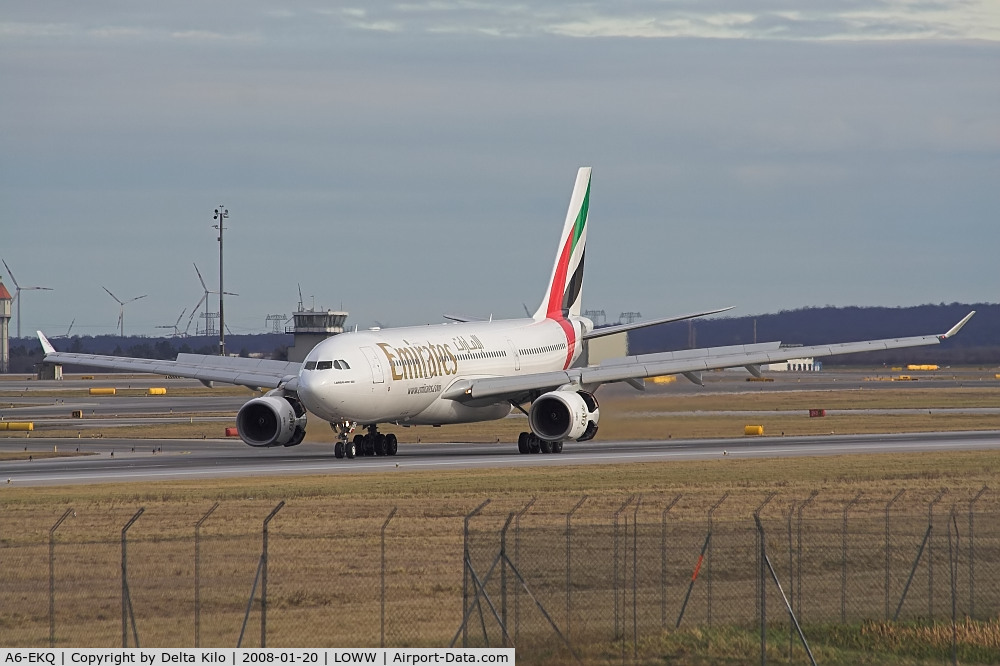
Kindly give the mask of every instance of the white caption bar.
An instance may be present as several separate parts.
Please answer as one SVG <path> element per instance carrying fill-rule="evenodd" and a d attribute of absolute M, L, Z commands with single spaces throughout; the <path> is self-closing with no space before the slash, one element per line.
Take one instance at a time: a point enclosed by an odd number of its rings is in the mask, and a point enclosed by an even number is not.
<path fill-rule="evenodd" d="M 52 649 L 0 648 L 0 666 L 170 666 L 184 664 L 227 666 L 350 666 L 373 665 L 389 666 L 398 665 L 419 666 L 427 664 L 515 664 L 515 648 L 414 648 L 404 649 L 390 648 L 258 649 L 230 648 L 208 649 L 169 649 L 137 648 L 83 649 L 61 648 Z"/>

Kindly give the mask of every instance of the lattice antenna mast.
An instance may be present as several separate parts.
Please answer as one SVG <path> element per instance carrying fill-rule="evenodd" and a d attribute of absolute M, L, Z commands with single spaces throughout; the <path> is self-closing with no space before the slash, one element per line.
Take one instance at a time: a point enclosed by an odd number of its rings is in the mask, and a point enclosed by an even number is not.
<path fill-rule="evenodd" d="M 283 314 L 268 314 L 265 321 L 271 324 L 273 334 L 281 334 L 281 326 L 288 318 Z"/>

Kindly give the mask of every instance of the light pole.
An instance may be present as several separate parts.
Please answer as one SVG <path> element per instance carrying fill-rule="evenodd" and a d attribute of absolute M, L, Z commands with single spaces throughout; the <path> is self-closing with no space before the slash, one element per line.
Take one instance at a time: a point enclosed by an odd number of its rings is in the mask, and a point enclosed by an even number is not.
<path fill-rule="evenodd" d="M 220 272 L 219 306 L 220 328 L 219 352 L 221 356 L 226 356 L 225 345 L 225 332 L 223 296 L 224 292 L 223 281 L 223 242 L 224 222 L 229 216 L 228 209 L 221 205 L 215 211 L 213 219 L 218 220 L 218 224 L 212 226 L 220 231 L 218 237 L 220 258 L 219 262 Z"/>

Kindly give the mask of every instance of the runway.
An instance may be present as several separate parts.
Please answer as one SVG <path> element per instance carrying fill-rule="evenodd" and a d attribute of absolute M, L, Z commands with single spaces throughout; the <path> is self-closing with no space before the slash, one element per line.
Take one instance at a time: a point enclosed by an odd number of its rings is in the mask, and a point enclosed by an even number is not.
<path fill-rule="evenodd" d="M 0 438 L 0 451 L 23 451 L 27 443 L 32 451 L 76 453 L 77 446 L 84 455 L 32 460 L 0 461 L 0 488 L 50 485 L 113 483 L 287 475 L 387 474 L 419 470 L 478 469 L 779 457 L 821 456 L 868 453 L 1000 449 L 1000 431 L 890 435 L 853 435 L 647 441 L 595 441 L 566 444 L 562 454 L 520 455 L 515 444 L 400 444 L 398 455 L 387 458 L 376 457 L 336 460 L 331 443 L 305 443 L 293 448 L 253 449 L 237 439 L 141 439 L 117 437 L 45 438 L 46 428 L 108 431 L 119 425 L 142 424 L 154 429 L 161 424 L 212 420 L 228 425 L 248 396 L 240 392 L 220 395 L 177 395 L 183 390 L 201 386 L 192 380 L 127 376 L 58 381 L 12 380 L 0 382 L 0 417 L 9 421 L 32 420 L 44 425 L 29 438 Z M 870 373 L 856 372 L 794 374 L 773 383 L 749 383 L 738 373 L 712 373 L 701 388 L 687 382 L 649 387 L 651 393 L 687 394 L 697 390 L 724 393 L 888 387 L 889 383 L 864 381 Z M 919 384 L 920 388 L 989 385 L 982 373 L 947 372 Z M 120 389 L 143 390 L 150 386 L 168 386 L 168 396 L 149 397 L 139 394 L 106 397 L 85 395 L 86 386 L 110 385 Z M 933 410 L 937 412 L 996 413 L 995 408 Z M 631 387 L 608 386 L 607 394 L 633 395 Z M 82 410 L 85 418 L 70 418 L 71 410 Z"/>
<path fill-rule="evenodd" d="M 994 450 L 1000 448 L 1000 431 L 805 437 L 776 437 L 700 440 L 633 441 L 596 441 L 566 444 L 562 454 L 521 455 L 513 444 L 401 444 L 397 456 L 337 460 L 330 445 L 304 444 L 294 448 L 252 449 L 237 440 L 127 440 L 123 439 L 81 440 L 31 438 L 31 449 L 51 450 L 54 445 L 65 451 L 77 441 L 92 455 L 24 461 L 8 461 L 0 464 L 0 487 L 147 482 L 163 480 L 190 480 L 281 475 L 391 474 L 412 471 L 564 466 L 719 459 L 774 458 L 852 454 L 974 450 Z M 26 440 L 0 440 L 0 450 L 20 450 Z"/>

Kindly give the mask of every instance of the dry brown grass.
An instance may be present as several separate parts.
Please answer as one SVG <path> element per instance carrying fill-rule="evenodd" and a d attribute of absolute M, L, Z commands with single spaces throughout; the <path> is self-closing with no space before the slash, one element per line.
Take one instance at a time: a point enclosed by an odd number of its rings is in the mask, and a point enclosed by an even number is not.
<path fill-rule="evenodd" d="M 656 524 L 666 503 L 681 494 L 670 519 L 686 527 L 676 534 L 679 543 L 700 545 L 707 508 L 729 493 L 715 516 L 721 521 L 743 521 L 774 492 L 764 517 L 781 521 L 792 504 L 818 491 L 807 515 L 838 521 L 846 503 L 861 493 L 853 516 L 881 516 L 886 502 L 901 489 L 906 491 L 897 511 L 926 517 L 927 503 L 945 489 L 940 511 L 965 503 L 983 487 L 1000 485 L 1000 451 L 845 456 L 772 460 L 727 457 L 709 461 L 436 472 L 393 470 L 383 475 L 279 477 L 33 488 L 0 487 L 4 509 L 0 514 L 0 632 L 11 645 L 47 645 L 47 530 L 68 506 L 76 511 L 57 531 L 57 645 L 102 646 L 120 643 L 120 530 L 140 506 L 146 511 L 129 532 L 129 571 L 143 646 L 192 645 L 193 524 L 217 501 L 221 505 L 203 527 L 203 645 L 234 644 L 259 555 L 261 521 L 281 499 L 287 503 L 271 524 L 269 645 L 372 645 L 378 643 L 378 532 L 392 506 L 400 508 L 388 531 L 388 639 L 391 644 L 438 645 L 448 642 L 459 623 L 462 561 L 462 517 L 487 498 L 493 500 L 476 524 L 486 530 L 497 530 L 507 516 L 537 498 L 525 521 L 525 527 L 559 526 L 583 494 L 589 497 L 573 519 L 581 531 L 606 529 L 611 516 L 629 496 L 642 496 L 638 520 Z M 602 438 L 733 436 L 748 420 L 740 416 L 650 415 L 659 411 L 834 409 L 860 405 L 857 394 L 812 393 L 717 396 L 651 396 L 634 401 L 613 397 L 602 401 Z M 774 415 L 762 420 L 767 433 L 799 434 L 874 430 L 999 428 L 996 417 L 933 415 L 857 415 L 811 419 L 804 415 Z M 408 439 L 475 441 L 511 440 L 526 426 L 522 417 L 494 423 L 436 429 L 398 429 Z M 947 404 L 933 392 L 894 389 L 864 392 L 864 407 L 939 409 Z M 971 628 L 968 642 L 993 646 L 995 627 L 989 623 Z M 719 604 L 745 603 L 743 588 L 725 588 L 720 578 Z M 992 516 L 1000 515 L 1000 495 L 991 489 L 977 505 Z M 960 405 L 996 400 L 997 394 L 975 390 L 958 398 Z M 326 447 L 331 436 L 321 428 L 312 428 L 313 437 L 302 446 Z M 829 562 L 807 562 L 807 573 L 829 575 L 833 587 L 837 572 L 825 572 Z M 910 636 L 901 628 L 900 639 L 939 642 L 939 636 Z M 207 429 L 216 437 L 221 424 L 180 424 Z M 252 616 L 249 642 L 256 641 L 259 616 Z M 691 575 L 686 561 L 678 564 L 678 578 Z M 824 603 L 836 604 L 836 593 L 817 595 Z M 596 562 L 609 555 L 599 548 L 591 553 Z"/>

